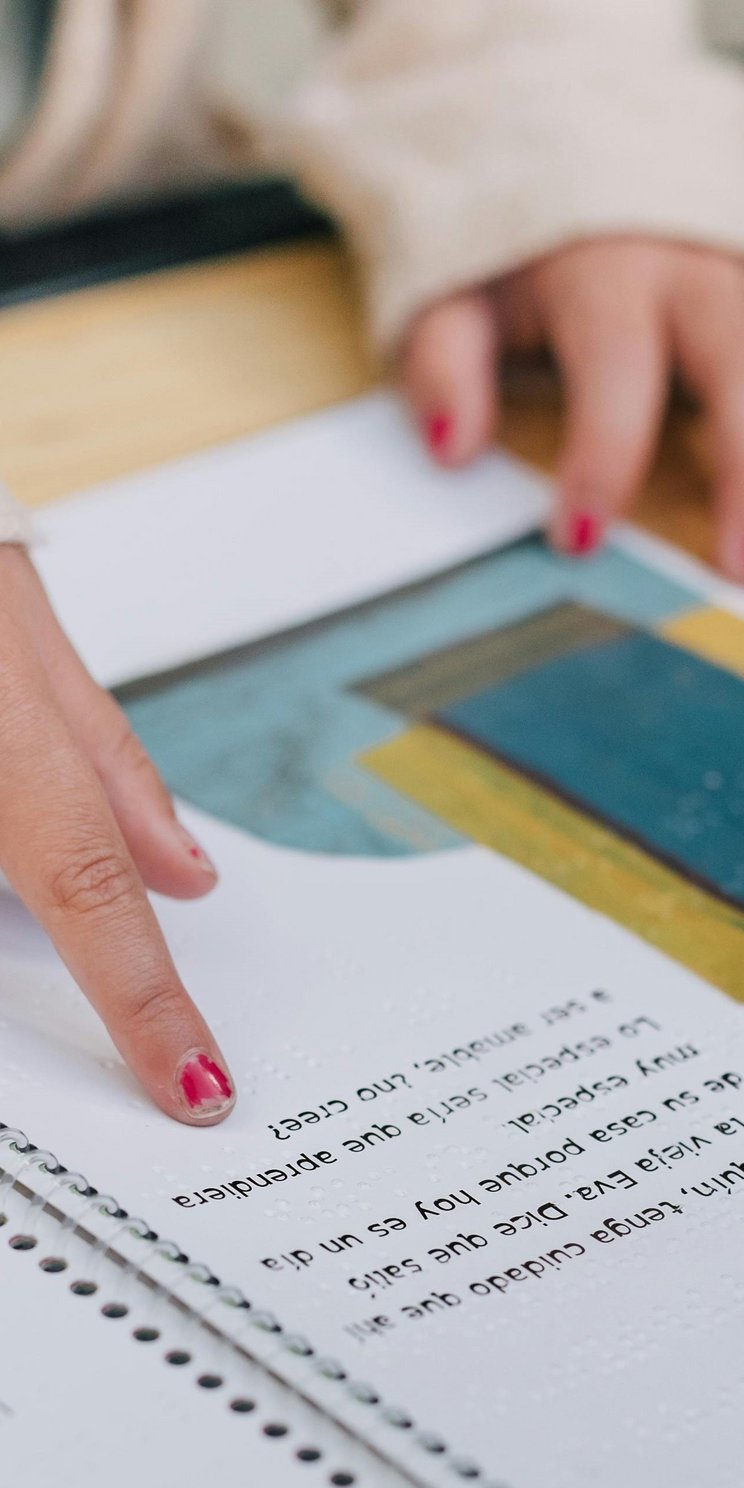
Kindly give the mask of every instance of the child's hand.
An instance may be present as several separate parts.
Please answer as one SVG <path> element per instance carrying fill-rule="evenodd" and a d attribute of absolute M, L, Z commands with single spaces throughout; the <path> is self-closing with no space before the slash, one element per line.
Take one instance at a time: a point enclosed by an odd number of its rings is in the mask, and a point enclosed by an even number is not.
<path fill-rule="evenodd" d="M 178 898 L 200 897 L 214 885 L 216 875 L 210 862 L 177 821 L 167 791 L 114 701 L 93 682 L 58 626 L 25 550 L 0 544 L 0 866 L 47 932 L 76 980 L 100 1014 L 122 1054 L 162 1110 L 182 1121 L 203 1124 L 220 1120 L 233 1105 L 233 1089 L 214 1039 L 180 982 L 143 886 Z"/>
<path fill-rule="evenodd" d="M 744 581 L 744 260 L 727 253 L 647 239 L 592 240 L 557 251 L 480 291 L 461 294 L 427 308 L 413 325 L 403 360 L 404 386 L 433 454 L 446 466 L 466 463 L 485 448 L 497 427 L 499 398 L 495 368 L 507 348 L 531 349 L 546 342 L 555 354 L 567 386 L 568 424 L 551 527 L 552 539 L 561 550 L 585 554 L 601 543 L 607 524 L 630 506 L 645 476 L 655 448 L 672 371 L 677 367 L 702 402 L 710 422 L 716 455 L 717 552 L 721 566 L 731 577 Z"/>

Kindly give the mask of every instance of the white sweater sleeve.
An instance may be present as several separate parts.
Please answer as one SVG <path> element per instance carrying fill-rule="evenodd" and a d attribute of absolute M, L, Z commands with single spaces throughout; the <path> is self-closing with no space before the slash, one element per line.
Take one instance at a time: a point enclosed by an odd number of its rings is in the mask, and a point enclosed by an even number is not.
<path fill-rule="evenodd" d="M 330 51 L 321 69 L 295 100 L 280 126 L 280 148 L 310 194 L 329 207 L 347 229 L 365 270 L 374 334 L 384 347 L 393 344 L 412 314 L 430 300 L 470 283 L 484 281 L 571 240 L 595 234 L 644 233 L 744 251 L 744 74 L 739 66 L 708 53 L 696 29 L 694 0 L 361 0 L 357 19 Z"/>
<path fill-rule="evenodd" d="M 33 525 L 30 513 L 28 509 L 19 504 L 6 488 L 0 485 L 0 542 L 25 544 L 31 541 L 33 533 Z"/>

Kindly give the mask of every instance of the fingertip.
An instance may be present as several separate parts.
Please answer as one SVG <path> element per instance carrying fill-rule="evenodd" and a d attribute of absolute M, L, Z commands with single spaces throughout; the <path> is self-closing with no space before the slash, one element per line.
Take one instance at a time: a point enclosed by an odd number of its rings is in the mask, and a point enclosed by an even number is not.
<path fill-rule="evenodd" d="M 172 854 L 172 865 L 178 881 L 177 897 L 189 898 L 204 897 L 217 885 L 219 877 L 215 864 L 204 848 L 177 818 L 171 818 L 166 824 L 166 835 Z"/>
<path fill-rule="evenodd" d="M 455 409 L 424 414 L 421 420 L 421 431 L 424 442 L 431 456 L 436 463 L 446 468 L 464 468 L 485 452 L 493 440 L 495 433 L 495 419 L 489 409 L 481 417 L 474 406 L 466 414 Z"/>
<path fill-rule="evenodd" d="M 485 450 L 495 435 L 497 404 L 496 345 L 497 340 L 496 309 L 485 294 L 470 293 L 437 304 L 421 314 L 411 330 L 403 362 L 403 388 L 429 455 L 440 466 L 449 468 L 465 466 Z"/>
<path fill-rule="evenodd" d="M 740 520 L 728 520 L 720 526 L 718 533 L 717 548 L 717 556 L 718 566 L 727 578 L 739 584 L 744 583 L 744 512 Z"/>
<path fill-rule="evenodd" d="M 121 814 L 120 821 L 125 837 L 145 883 L 150 890 L 172 898 L 186 900 L 203 898 L 215 888 L 219 880 L 218 872 L 209 855 L 177 818 L 169 811 L 151 815 L 145 823 L 139 815 L 135 822 Z"/>
<path fill-rule="evenodd" d="M 235 1086 L 222 1055 L 218 1051 L 192 1048 L 183 1057 L 177 1066 L 175 1078 L 175 1106 L 173 1112 L 175 1118 L 185 1124 L 199 1126 L 211 1126 L 223 1122 L 233 1109 L 236 1102 Z"/>
<path fill-rule="evenodd" d="M 596 510 L 585 506 L 577 508 L 561 503 L 556 509 L 548 531 L 548 538 L 554 549 L 563 555 L 578 558 L 588 558 L 595 554 L 603 545 L 606 533 L 606 522 L 602 514 Z"/>
<path fill-rule="evenodd" d="M 455 413 L 449 411 L 426 414 L 421 418 L 421 434 L 428 451 L 435 463 L 446 469 L 453 469 L 465 467 L 473 460 L 480 451 L 471 440 L 464 439 L 462 425 Z"/>
<path fill-rule="evenodd" d="M 451 412 L 443 410 L 424 413 L 420 421 L 422 438 L 430 454 L 434 460 L 445 465 L 451 462 L 456 427 L 454 417 Z"/>

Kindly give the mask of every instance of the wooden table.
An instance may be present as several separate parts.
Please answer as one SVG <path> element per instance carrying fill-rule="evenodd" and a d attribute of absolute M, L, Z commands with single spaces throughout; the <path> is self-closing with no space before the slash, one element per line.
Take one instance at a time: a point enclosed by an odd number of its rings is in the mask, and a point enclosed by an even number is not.
<path fill-rule="evenodd" d="M 332 245 L 310 244 L 202 264 L 12 308 L 0 314 L 0 467 L 3 477 L 21 499 L 34 506 L 109 478 L 239 436 L 365 391 L 382 375 L 365 347 L 355 279 L 343 251 Z M 648 528 L 710 559 L 711 537 L 703 452 L 695 415 L 679 409 L 671 416 L 659 461 L 637 515 Z M 533 381 L 509 393 L 504 436 L 510 449 L 544 469 L 551 469 L 559 446 L 560 416 L 554 391 Z"/>

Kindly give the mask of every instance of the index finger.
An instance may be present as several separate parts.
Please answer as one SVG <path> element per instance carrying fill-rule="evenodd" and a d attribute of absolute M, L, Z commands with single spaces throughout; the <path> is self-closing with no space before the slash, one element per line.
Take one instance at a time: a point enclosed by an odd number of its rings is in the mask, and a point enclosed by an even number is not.
<path fill-rule="evenodd" d="M 74 742 L 46 684 L 43 672 L 28 655 L 23 635 L 9 638 L 5 629 L 0 666 L 0 865 L 30 910 L 42 924 L 77 983 L 100 1014 L 121 1054 L 158 1105 L 169 1115 L 187 1123 L 210 1124 L 222 1119 L 234 1104 L 234 1089 L 222 1056 L 206 1024 L 180 980 L 140 878 L 96 774 Z"/>

